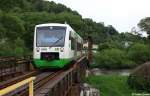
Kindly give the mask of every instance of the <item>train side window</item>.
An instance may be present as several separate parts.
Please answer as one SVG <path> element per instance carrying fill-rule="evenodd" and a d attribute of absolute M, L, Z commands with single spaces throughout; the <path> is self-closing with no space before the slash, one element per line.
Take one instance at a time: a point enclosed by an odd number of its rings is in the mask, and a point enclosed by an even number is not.
<path fill-rule="evenodd" d="M 81 45 L 81 50 L 83 50 L 83 42 Z"/>
<path fill-rule="evenodd" d="M 77 41 L 77 49 L 79 52 L 80 48 L 80 45 Z"/>
<path fill-rule="evenodd" d="M 71 50 L 75 50 L 75 39 L 71 37 Z"/>
<path fill-rule="evenodd" d="M 71 40 L 71 50 L 75 50 L 75 39 L 71 36 L 71 32 L 70 30 L 69 40 Z"/>
<path fill-rule="evenodd" d="M 82 50 L 82 44 L 81 43 L 77 43 L 77 50 L 80 51 Z"/>
<path fill-rule="evenodd" d="M 71 40 L 71 35 L 72 31 L 69 31 L 69 40 Z"/>

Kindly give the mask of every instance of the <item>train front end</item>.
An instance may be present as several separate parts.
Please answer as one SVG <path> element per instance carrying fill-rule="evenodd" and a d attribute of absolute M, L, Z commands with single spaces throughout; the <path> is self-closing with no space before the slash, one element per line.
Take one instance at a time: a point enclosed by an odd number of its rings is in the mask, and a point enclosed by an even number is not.
<path fill-rule="evenodd" d="M 37 25 L 35 28 L 34 36 L 34 40 L 33 59 L 35 67 L 39 69 L 43 69 L 56 68 L 62 68 L 71 61 L 67 60 L 69 59 L 65 59 L 65 45 L 66 33 L 67 27 L 60 25 L 60 26 L 57 24 L 43 24 L 41 25 Z"/>

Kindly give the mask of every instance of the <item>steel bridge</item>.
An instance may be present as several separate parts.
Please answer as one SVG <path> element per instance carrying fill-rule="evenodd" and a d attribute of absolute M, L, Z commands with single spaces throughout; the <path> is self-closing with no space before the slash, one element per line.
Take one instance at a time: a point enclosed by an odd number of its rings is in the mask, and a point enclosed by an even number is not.
<path fill-rule="evenodd" d="M 62 69 L 57 71 L 50 71 L 42 72 L 33 68 L 32 63 L 32 58 L 29 57 L 16 59 L 17 58 L 11 57 L 13 58 L 0 58 L 0 96 L 80 96 L 80 93 L 82 89 L 81 86 L 85 77 L 86 71 L 87 68 L 92 59 L 92 51 L 91 53 L 92 46 L 92 42 L 91 38 L 89 38 L 88 53 L 77 60 L 76 62 L 72 63 L 70 67 L 66 69 Z M 28 85 L 29 82 L 29 87 Z"/>
<path fill-rule="evenodd" d="M 0 95 L 1 96 L 1 94 L 4 94 L 4 96 L 42 96 L 80 96 L 81 86 L 80 86 L 85 76 L 85 74 L 87 67 L 87 58 L 84 56 L 83 56 L 80 58 L 73 64 L 67 69 L 63 69 L 58 71 L 52 72 L 39 72 L 36 70 L 31 69 L 33 68 L 24 68 L 30 70 L 29 72 L 24 72 L 26 73 L 21 75 L 23 76 L 18 76 L 13 79 L 7 80 L 4 81 L 0 83 Z M 37 78 L 34 81 L 33 88 L 29 88 L 30 90 L 34 88 L 34 95 L 31 95 L 32 92 L 28 90 L 28 86 L 26 83 L 22 83 L 25 84 L 22 88 L 20 85 L 22 81 L 26 82 L 28 81 L 24 81 L 26 78 L 30 78 L 28 77 L 33 77 Z M 6 70 L 10 70 L 12 69 L 12 65 L 10 68 L 8 67 L 5 68 Z M 24 66 L 25 61 L 20 61 L 18 62 L 23 63 L 22 66 Z M 15 69 L 17 70 L 19 65 L 15 65 Z M 30 67 L 32 66 L 29 66 L 32 63 L 27 62 L 26 63 L 30 64 L 27 66 Z M 8 72 L 6 71 L 7 75 L 9 72 L 9 71 Z M 13 92 L 9 92 L 8 89 L 11 91 Z M 10 75 L 11 73 L 13 71 L 10 71 Z M 14 73 L 16 72 L 13 69 Z M 19 87 L 18 85 L 19 82 Z M 21 66 L 20 68 L 22 68 Z M 3 77 L 2 75 L 1 77 Z M 12 87 L 12 91 L 11 89 Z M 16 91 L 13 91 L 14 90 Z"/>

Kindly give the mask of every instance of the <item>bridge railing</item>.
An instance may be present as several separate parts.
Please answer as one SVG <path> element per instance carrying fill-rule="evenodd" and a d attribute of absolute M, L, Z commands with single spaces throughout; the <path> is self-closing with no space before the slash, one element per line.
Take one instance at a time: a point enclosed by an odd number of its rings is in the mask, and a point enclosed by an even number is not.
<path fill-rule="evenodd" d="M 31 60 L 30 62 L 31 59 L 29 57 L 27 58 L 22 58 L 8 57 L 0 57 L 0 82 L 7 80 L 10 78 L 15 77 L 25 72 L 26 72 L 30 71 L 30 67 L 31 63 L 30 65 Z"/>
<path fill-rule="evenodd" d="M 33 80 L 35 80 L 35 77 L 31 77 L 29 78 L 24 80 L 20 82 L 5 88 L 1 90 L 0 91 L 0 96 L 2 96 L 9 93 L 10 92 L 11 92 L 20 87 L 28 83 L 29 85 L 29 96 L 34 96 L 33 93 Z"/>

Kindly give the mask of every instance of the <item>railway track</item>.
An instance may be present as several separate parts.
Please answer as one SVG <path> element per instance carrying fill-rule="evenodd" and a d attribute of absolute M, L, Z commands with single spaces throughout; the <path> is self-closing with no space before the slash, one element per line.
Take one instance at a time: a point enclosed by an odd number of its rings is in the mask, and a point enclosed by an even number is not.
<path fill-rule="evenodd" d="M 46 72 L 32 71 L 23 71 L 22 68 L 23 66 L 25 70 L 25 67 L 28 67 L 23 65 L 28 65 L 27 63 L 30 61 L 28 57 L 28 59 L 22 58 L 6 57 L 4 58 L 0 57 L 0 90 L 14 84 L 23 80 L 30 77 L 35 76 L 36 76 L 36 80 L 34 82 L 34 90 L 40 89 L 41 87 L 53 78 L 62 72 L 64 70 L 60 70 L 55 72 L 54 71 L 50 72 Z M 6 96 L 28 96 L 28 85 L 24 85 L 26 86 L 21 87 L 18 89 L 5 95 Z"/>
<path fill-rule="evenodd" d="M 47 84 L 47 82 L 48 82 L 53 78 L 58 75 L 62 72 L 64 71 L 62 70 L 54 72 L 44 72 L 36 74 L 36 78 L 34 82 L 34 91 L 41 88 L 43 85 Z M 7 96 L 28 96 L 28 85 L 26 85 L 24 86 L 19 88 L 19 89 L 9 93 L 9 94 L 4 95 Z M 8 86 L 15 83 L 15 82 L 23 80 L 23 78 L 25 79 L 25 77 L 24 77 L 20 78 L 19 80 L 15 80 L 8 83 L 4 83 L 6 84 L 2 86 L 1 84 L 0 88 L 5 88 L 7 84 L 7 86 Z M 29 75 L 26 75 L 26 78 L 28 76 L 29 78 Z M 31 77 L 31 72 L 30 75 Z"/>
<path fill-rule="evenodd" d="M 50 71 L 44 72 L 34 71 L 26 73 L 23 74 L 25 75 L 19 76 L 10 80 L 4 82 L 0 82 L 0 89 L 2 89 L 14 84 L 23 80 L 30 77 L 35 76 L 36 78 L 34 82 L 34 89 L 35 95 L 33 96 L 47 96 L 47 94 L 53 94 L 49 96 L 63 96 L 61 95 L 60 94 L 68 94 L 69 90 L 71 90 L 69 86 L 72 86 L 73 82 L 78 82 L 78 78 L 75 77 L 77 76 L 77 75 L 76 71 L 72 71 L 74 70 L 78 67 L 80 66 L 77 66 L 80 62 L 82 59 L 82 57 L 80 61 L 80 59 L 76 62 L 75 62 L 71 65 L 69 69 L 56 71 Z M 29 96 L 28 91 L 29 91 L 28 88 L 28 84 L 24 86 L 17 89 L 16 90 L 5 95 L 3 96 Z M 61 90 L 61 91 L 57 93 L 56 89 L 57 90 Z M 72 79 L 72 78 L 77 78 L 76 79 Z M 70 80 L 69 82 L 67 81 Z M 64 96 L 66 95 L 62 95 Z"/>
<path fill-rule="evenodd" d="M 24 79 L 28 78 L 32 76 L 36 76 L 35 75 L 40 73 L 37 71 L 33 71 L 25 73 L 20 76 L 14 78 L 6 81 L 0 82 L 0 89 L 2 89 L 14 84 L 18 82 L 23 80 Z"/>
<path fill-rule="evenodd" d="M 0 75 L 0 84 L 4 81 L 6 81 L 10 79 L 14 78 L 23 74 L 22 72 L 11 72 L 10 74 L 10 71 L 7 75 L 6 72 L 4 75 Z"/>
<path fill-rule="evenodd" d="M 35 93 L 34 91 L 34 96 L 72 96 L 71 94 L 73 93 L 69 93 L 72 89 L 71 90 L 72 86 L 74 86 L 75 83 L 80 82 L 81 78 L 82 78 L 81 74 L 78 73 L 77 70 L 79 71 L 78 67 L 79 68 L 82 66 L 79 66 L 79 64 L 84 57 L 80 58 L 82 59 L 78 59 L 78 61 L 73 63 L 69 68 L 63 71 L 58 75 L 50 79 L 51 80 L 44 85 L 38 89 L 36 89 Z M 85 70 L 80 70 L 80 72 L 83 71 Z M 77 95 L 72 95 L 75 96 Z"/>

